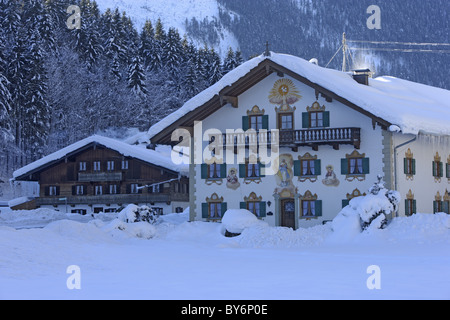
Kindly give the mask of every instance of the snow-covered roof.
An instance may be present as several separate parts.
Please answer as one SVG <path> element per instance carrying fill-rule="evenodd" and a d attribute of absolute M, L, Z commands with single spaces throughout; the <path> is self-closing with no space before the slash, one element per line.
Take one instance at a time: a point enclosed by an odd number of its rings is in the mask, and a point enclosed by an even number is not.
<path fill-rule="evenodd" d="M 246 62 L 224 76 L 221 80 L 188 101 L 178 110 L 168 116 L 150 128 L 148 135 L 152 138 L 168 127 L 191 112 L 202 106 L 220 93 L 224 89 L 234 84 L 264 61 L 268 60 L 317 85 L 339 96 L 376 117 L 399 127 L 403 133 L 416 135 L 420 132 L 438 135 L 450 135 L 450 91 L 392 77 L 386 76 L 369 79 L 369 86 L 357 83 L 349 73 L 339 71 L 318 66 L 301 58 L 290 55 L 273 53 L 269 56 L 262 55 Z"/>
<path fill-rule="evenodd" d="M 67 156 L 91 144 L 95 143 L 117 152 L 126 157 L 132 157 L 156 166 L 180 173 L 185 176 L 188 176 L 189 169 L 187 165 L 178 165 L 173 163 L 170 156 L 153 150 L 146 149 L 145 147 L 132 145 L 113 139 L 97 135 L 94 135 L 73 144 L 32 163 L 18 170 L 13 173 L 13 179 L 19 178 L 48 165 L 49 164 L 63 159 Z"/>

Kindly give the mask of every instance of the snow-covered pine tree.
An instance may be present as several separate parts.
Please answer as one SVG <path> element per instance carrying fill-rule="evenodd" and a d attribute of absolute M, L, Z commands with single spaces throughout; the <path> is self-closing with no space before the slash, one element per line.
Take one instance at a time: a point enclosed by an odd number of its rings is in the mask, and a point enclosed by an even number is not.
<path fill-rule="evenodd" d="M 182 59 L 183 50 L 180 36 L 177 29 L 173 28 L 170 28 L 167 34 L 167 36 L 164 42 L 163 51 L 164 52 L 163 57 L 163 62 L 168 71 L 171 75 L 175 75 L 179 74 L 180 70 L 180 63 Z"/>
<path fill-rule="evenodd" d="M 237 65 L 235 58 L 235 54 L 233 49 L 230 46 L 228 50 L 228 51 L 223 63 L 222 71 L 224 75 L 226 74 L 235 68 Z"/>
<path fill-rule="evenodd" d="M 210 52 L 209 58 L 208 75 L 209 84 L 210 86 L 214 84 L 220 80 L 223 76 L 222 71 L 222 65 L 220 57 L 213 47 Z"/>
<path fill-rule="evenodd" d="M 129 68 L 128 77 L 127 79 L 128 83 L 128 88 L 130 88 L 134 94 L 140 97 L 145 97 L 148 92 L 146 88 L 146 79 L 144 70 L 141 57 L 138 55 L 136 55 L 133 60 Z"/>

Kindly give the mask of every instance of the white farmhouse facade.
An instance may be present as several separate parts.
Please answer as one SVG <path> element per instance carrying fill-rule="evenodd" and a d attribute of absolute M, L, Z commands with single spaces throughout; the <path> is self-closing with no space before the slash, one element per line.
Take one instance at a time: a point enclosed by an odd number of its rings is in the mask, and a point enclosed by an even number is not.
<path fill-rule="evenodd" d="M 444 90 L 389 77 L 370 79 L 366 72 L 351 74 L 323 68 L 297 57 L 271 53 L 250 60 L 228 74 L 219 82 L 190 100 L 180 109 L 151 128 L 149 132 L 152 143 L 184 146 L 184 152 L 190 154 L 190 221 L 220 221 L 227 209 L 245 208 L 273 226 L 282 226 L 295 228 L 312 226 L 332 220 L 351 199 L 365 194 L 377 179 L 377 175 L 383 175 L 388 188 L 399 191 L 403 199 L 397 215 L 410 215 L 416 213 L 449 212 L 450 152 L 450 91 Z"/>

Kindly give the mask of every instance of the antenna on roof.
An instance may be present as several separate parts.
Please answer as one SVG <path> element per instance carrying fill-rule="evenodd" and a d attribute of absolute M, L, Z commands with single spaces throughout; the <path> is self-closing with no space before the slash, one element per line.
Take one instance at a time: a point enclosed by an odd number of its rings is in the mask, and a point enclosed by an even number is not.
<path fill-rule="evenodd" d="M 343 56 L 343 60 L 342 71 L 345 72 L 346 72 L 346 55 L 347 45 L 346 34 L 344 31 L 343 35 L 342 46 Z"/>
<path fill-rule="evenodd" d="M 270 57 L 271 55 L 269 48 L 269 43 L 270 42 L 266 41 L 266 50 L 264 54 L 265 57 Z"/>

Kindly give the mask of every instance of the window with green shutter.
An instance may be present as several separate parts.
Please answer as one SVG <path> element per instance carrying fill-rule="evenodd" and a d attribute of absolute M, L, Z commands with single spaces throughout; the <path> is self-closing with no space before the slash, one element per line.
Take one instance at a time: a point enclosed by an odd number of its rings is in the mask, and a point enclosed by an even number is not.
<path fill-rule="evenodd" d="M 321 106 L 316 100 L 311 107 L 307 107 L 307 112 L 302 114 L 302 126 L 304 129 L 315 128 L 325 128 L 330 127 L 330 111 L 325 111 L 327 107 Z"/>
<path fill-rule="evenodd" d="M 417 208 L 416 200 L 412 199 L 406 199 L 405 202 L 405 215 L 407 216 L 411 216 L 416 213 L 417 213 L 417 211 L 416 206 Z"/>
<path fill-rule="evenodd" d="M 248 196 L 250 197 L 244 197 L 244 202 L 240 202 L 240 207 L 241 209 L 245 209 L 251 212 L 256 216 L 259 218 L 263 218 L 266 217 L 266 202 L 262 201 L 262 197 L 257 197 L 257 195 L 253 192 Z"/>
<path fill-rule="evenodd" d="M 306 191 L 304 195 L 300 198 L 300 218 L 309 218 L 322 217 L 323 213 L 322 212 L 322 200 L 318 200 L 317 194 L 313 195 L 310 191 Z"/>
<path fill-rule="evenodd" d="M 365 157 L 365 154 L 361 154 L 355 150 L 351 155 L 347 154 L 345 159 L 341 159 L 341 174 L 347 176 L 347 181 L 351 181 L 355 179 L 361 181 L 365 180 L 365 175 L 370 174 L 370 159 Z"/>
<path fill-rule="evenodd" d="M 299 161 L 294 161 L 294 176 L 299 176 L 299 181 L 303 182 L 307 180 L 311 180 L 313 182 L 317 181 L 317 177 L 321 175 L 321 160 L 317 159 L 317 155 L 313 156 L 307 152 L 304 156 L 298 156 Z"/>
<path fill-rule="evenodd" d="M 211 221 L 214 221 L 221 220 L 223 216 L 227 210 L 227 203 L 224 202 L 224 198 L 222 197 L 219 198 L 217 194 L 215 192 L 210 198 L 206 198 L 206 203 L 202 203 L 202 217 L 203 219 L 207 219 Z"/>

